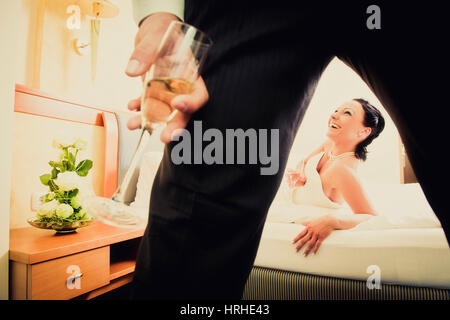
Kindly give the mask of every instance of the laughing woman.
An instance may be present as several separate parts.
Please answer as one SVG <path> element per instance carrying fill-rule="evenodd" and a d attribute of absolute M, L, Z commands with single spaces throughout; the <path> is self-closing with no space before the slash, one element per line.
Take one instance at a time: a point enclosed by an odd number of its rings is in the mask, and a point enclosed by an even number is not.
<path fill-rule="evenodd" d="M 340 218 L 330 215 L 326 215 L 314 220 L 303 223 L 305 229 L 293 239 L 293 243 L 297 243 L 296 251 L 307 245 L 303 255 L 307 256 L 311 251 L 315 254 L 323 241 L 333 230 L 341 229 L 350 229 L 376 215 L 363 189 L 356 172 L 359 163 L 366 160 L 367 154 L 366 148 L 384 129 L 385 122 L 379 110 L 363 99 L 355 99 L 341 105 L 331 116 L 328 122 L 327 141 L 298 164 L 297 169 L 287 173 L 290 183 L 290 187 L 294 187 L 293 198 L 294 202 L 332 208 L 339 208 L 345 201 L 355 214 L 346 218 Z"/>

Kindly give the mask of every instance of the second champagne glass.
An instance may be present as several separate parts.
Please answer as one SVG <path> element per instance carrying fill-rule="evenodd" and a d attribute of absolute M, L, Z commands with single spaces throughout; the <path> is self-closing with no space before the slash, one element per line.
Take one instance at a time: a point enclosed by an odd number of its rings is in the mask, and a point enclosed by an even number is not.
<path fill-rule="evenodd" d="M 92 215 L 101 221 L 114 226 L 134 228 L 144 228 L 147 220 L 133 208 L 124 203 L 125 192 L 130 183 L 132 176 L 145 149 L 149 137 L 157 127 L 163 125 L 172 119 L 177 111 L 170 106 L 173 98 L 181 94 L 188 94 L 192 91 L 194 83 L 199 75 L 208 51 L 212 43 L 209 37 L 204 33 L 191 25 L 174 20 L 169 26 L 161 41 L 154 61 L 144 79 L 144 91 L 142 95 L 141 108 L 142 122 L 140 139 L 133 158 L 121 184 L 111 199 L 103 197 L 91 197 L 84 202 L 83 207 Z"/>

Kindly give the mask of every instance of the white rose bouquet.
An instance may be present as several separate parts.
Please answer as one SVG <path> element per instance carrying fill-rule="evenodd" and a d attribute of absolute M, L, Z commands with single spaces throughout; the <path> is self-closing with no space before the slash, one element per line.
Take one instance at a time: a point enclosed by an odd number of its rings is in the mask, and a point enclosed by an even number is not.
<path fill-rule="evenodd" d="M 40 227 L 57 230 L 72 229 L 83 226 L 94 219 L 81 207 L 82 197 L 80 190 L 82 183 L 81 179 L 87 175 L 93 164 L 91 160 L 86 159 L 77 163 L 77 156 L 79 151 L 86 149 L 87 142 L 79 138 L 71 141 L 53 140 L 53 147 L 61 150 L 59 161 L 50 161 L 49 164 L 52 169 L 50 174 L 44 174 L 40 176 L 40 180 L 44 185 L 49 187 L 50 192 L 41 197 L 42 204 L 37 213 L 37 219 L 35 222 L 39 223 Z"/>

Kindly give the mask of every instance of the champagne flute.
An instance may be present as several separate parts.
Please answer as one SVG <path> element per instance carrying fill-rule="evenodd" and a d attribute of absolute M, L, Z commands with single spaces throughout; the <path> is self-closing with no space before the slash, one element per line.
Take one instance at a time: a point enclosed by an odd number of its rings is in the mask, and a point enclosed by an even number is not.
<path fill-rule="evenodd" d="M 181 94 L 189 94 L 193 88 L 193 84 L 199 75 L 207 53 L 212 43 L 210 39 L 206 34 L 192 26 L 178 21 L 172 21 L 161 41 L 154 61 L 144 79 L 144 91 L 141 98 L 141 133 L 137 148 L 127 171 L 121 184 L 111 199 L 97 196 L 89 198 L 83 203 L 83 207 L 90 214 L 104 223 L 115 226 L 129 228 L 144 228 L 147 222 L 142 216 L 142 212 L 125 204 L 124 199 L 126 190 L 129 185 L 136 167 L 146 147 L 149 137 L 156 129 L 171 120 L 177 112 L 170 104 L 173 98 Z"/>
<path fill-rule="evenodd" d="M 287 187 L 286 194 L 288 203 L 291 203 L 293 200 L 293 194 L 296 187 L 296 183 L 300 180 L 299 177 L 298 172 L 294 170 L 288 170 L 285 176 L 286 178 Z"/>

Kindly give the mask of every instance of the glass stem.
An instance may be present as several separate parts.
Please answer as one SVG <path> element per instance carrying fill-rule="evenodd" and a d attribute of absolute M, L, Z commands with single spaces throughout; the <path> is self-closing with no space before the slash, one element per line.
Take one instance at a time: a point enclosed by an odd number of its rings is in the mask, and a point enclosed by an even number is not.
<path fill-rule="evenodd" d="M 146 148 L 150 135 L 147 129 L 146 130 L 144 125 L 141 130 L 139 141 L 137 147 L 130 164 L 120 185 L 111 199 L 118 202 L 124 203 L 125 199 L 126 192 L 135 173 L 136 168 L 140 161 L 143 153 Z"/>

